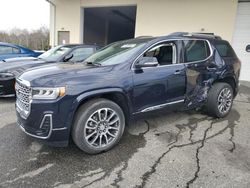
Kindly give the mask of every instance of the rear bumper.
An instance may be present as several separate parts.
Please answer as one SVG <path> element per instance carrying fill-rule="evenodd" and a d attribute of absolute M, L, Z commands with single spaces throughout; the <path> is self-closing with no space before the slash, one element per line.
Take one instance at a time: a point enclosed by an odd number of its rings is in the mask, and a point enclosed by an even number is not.
<path fill-rule="evenodd" d="M 15 79 L 13 78 L 14 79 L 4 80 L 0 80 L 0 97 L 10 97 L 15 96 Z"/>

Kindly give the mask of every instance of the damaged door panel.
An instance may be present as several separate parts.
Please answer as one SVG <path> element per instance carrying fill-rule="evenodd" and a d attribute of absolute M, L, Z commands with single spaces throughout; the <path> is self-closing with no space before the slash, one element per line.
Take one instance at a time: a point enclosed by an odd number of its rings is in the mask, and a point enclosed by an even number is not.
<path fill-rule="evenodd" d="M 187 80 L 185 102 L 185 109 L 192 109 L 201 107 L 206 101 L 208 94 L 209 89 L 210 89 L 213 82 L 217 79 L 220 74 L 221 66 L 222 68 L 224 63 L 223 61 L 218 54 L 218 53 L 210 44 L 207 40 L 183 40 L 183 59 L 186 66 L 186 78 Z"/>

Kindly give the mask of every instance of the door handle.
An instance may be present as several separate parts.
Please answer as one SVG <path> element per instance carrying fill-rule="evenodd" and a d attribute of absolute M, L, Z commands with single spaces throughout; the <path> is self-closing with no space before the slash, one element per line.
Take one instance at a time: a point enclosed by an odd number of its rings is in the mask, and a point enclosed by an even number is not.
<path fill-rule="evenodd" d="M 181 71 L 179 70 L 177 70 L 173 73 L 176 75 L 182 74 L 181 73 Z"/>

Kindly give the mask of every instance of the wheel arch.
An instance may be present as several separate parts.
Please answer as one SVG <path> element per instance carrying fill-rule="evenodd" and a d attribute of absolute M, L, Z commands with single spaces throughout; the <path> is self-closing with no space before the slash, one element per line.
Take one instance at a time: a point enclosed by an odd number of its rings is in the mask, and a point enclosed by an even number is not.
<path fill-rule="evenodd" d="M 229 84 L 232 88 L 234 93 L 234 97 L 236 96 L 237 92 L 237 85 L 235 77 L 232 75 L 229 75 L 222 77 L 216 80 L 215 80 L 213 84 L 216 83 L 221 82 Z"/>
<path fill-rule="evenodd" d="M 110 100 L 114 102 L 120 106 L 124 113 L 126 122 L 129 122 L 131 113 L 131 102 L 128 96 L 122 89 L 118 88 L 112 88 L 108 89 L 104 89 L 96 90 L 85 93 L 82 94 L 78 96 L 75 102 L 76 104 L 73 110 L 73 115 L 72 124 L 74 121 L 76 113 L 80 107 L 88 101 L 95 99 L 102 98 Z"/>

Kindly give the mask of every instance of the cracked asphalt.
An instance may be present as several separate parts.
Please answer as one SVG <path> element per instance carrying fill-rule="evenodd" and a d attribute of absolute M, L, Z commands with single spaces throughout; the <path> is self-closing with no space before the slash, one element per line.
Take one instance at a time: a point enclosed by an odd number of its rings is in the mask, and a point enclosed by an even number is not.
<path fill-rule="evenodd" d="M 242 82 L 239 94 L 234 102 L 233 108 L 228 117 L 221 119 L 215 119 L 195 111 L 171 113 L 167 112 L 156 113 L 137 120 L 126 128 L 125 134 L 119 144 L 113 150 L 97 155 L 88 155 L 83 153 L 72 144 L 66 148 L 56 148 L 44 145 L 34 139 L 27 136 L 17 127 L 15 122 L 14 99 L 0 99 L 0 187 L 22 187 L 26 188 L 33 187 L 52 187 L 59 188 L 82 187 L 168 187 L 227 187 L 237 187 L 241 188 L 250 187 L 250 82 Z"/>

